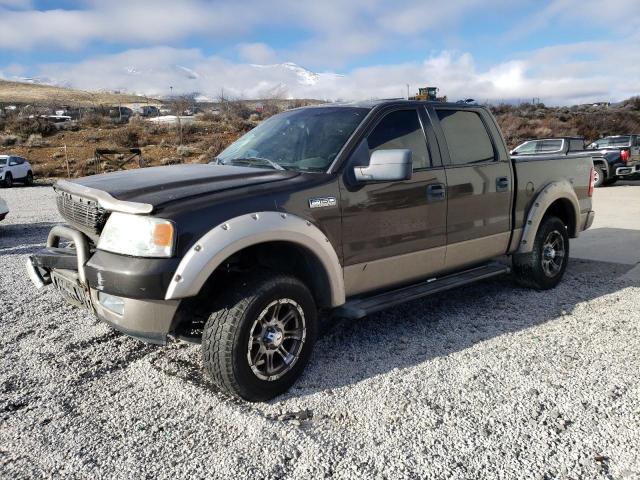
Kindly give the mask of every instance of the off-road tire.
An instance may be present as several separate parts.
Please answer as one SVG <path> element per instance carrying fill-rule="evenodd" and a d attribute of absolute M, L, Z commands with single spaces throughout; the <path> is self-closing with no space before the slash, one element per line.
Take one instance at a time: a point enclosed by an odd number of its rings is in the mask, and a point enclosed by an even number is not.
<path fill-rule="evenodd" d="M 603 186 L 605 183 L 606 175 L 603 169 L 599 166 L 594 166 L 595 173 L 594 186 L 596 188 Z"/>
<path fill-rule="evenodd" d="M 258 273 L 232 285 L 220 295 L 220 303 L 211 313 L 205 324 L 202 339 L 202 358 L 204 366 L 212 381 L 223 391 L 248 401 L 266 401 L 288 390 L 301 374 L 310 357 L 317 334 L 317 309 L 312 295 L 304 283 L 292 276 L 278 273 Z M 261 379 L 253 372 L 248 356 L 249 339 L 255 322 L 263 311 L 273 302 L 281 299 L 290 299 L 300 306 L 304 314 L 304 323 L 306 327 L 306 335 L 297 359 L 290 369 L 279 378 L 274 380 Z"/>
<path fill-rule="evenodd" d="M 28 186 L 32 186 L 34 182 L 33 173 L 30 171 L 29 170 L 25 179 L 25 185 Z"/>
<path fill-rule="evenodd" d="M 518 283 L 523 286 L 540 290 L 544 290 L 553 288 L 561 281 L 567 266 L 569 255 L 569 241 L 567 228 L 563 221 L 554 216 L 546 216 L 542 221 L 535 236 L 533 248 L 531 252 L 524 254 L 517 254 L 513 256 L 512 267 L 513 276 Z M 548 275 L 543 267 L 545 241 L 552 232 L 558 232 L 562 239 L 564 248 L 561 266 L 558 272 L 553 276 Z"/>
<path fill-rule="evenodd" d="M 13 178 L 11 173 L 9 171 L 5 176 L 4 183 L 3 181 L 3 186 L 6 188 L 11 188 L 13 185 Z"/>
<path fill-rule="evenodd" d="M 616 176 L 612 176 L 614 177 L 608 178 L 602 183 L 606 186 L 611 186 L 615 184 L 618 180 L 619 178 Z"/>

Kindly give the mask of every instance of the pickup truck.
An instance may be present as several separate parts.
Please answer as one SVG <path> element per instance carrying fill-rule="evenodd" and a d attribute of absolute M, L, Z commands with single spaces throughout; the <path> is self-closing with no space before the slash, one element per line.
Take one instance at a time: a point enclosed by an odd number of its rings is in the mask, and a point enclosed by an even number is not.
<path fill-rule="evenodd" d="M 640 135 L 628 134 L 626 135 L 620 135 L 604 137 L 590 144 L 588 148 L 592 151 L 596 150 L 593 154 L 593 159 L 595 170 L 595 186 L 598 187 L 602 185 L 611 185 L 617 181 L 620 177 L 627 177 L 640 174 Z"/>
<path fill-rule="evenodd" d="M 569 241 L 592 224 L 593 165 L 590 158 L 558 160 L 548 156 L 511 159 L 495 120 L 487 109 L 476 105 L 399 100 L 306 107 L 274 115 L 232 144 L 211 163 L 148 168 L 103 174 L 55 184 L 57 205 L 68 226 L 55 225 L 47 238 L 47 247 L 29 257 L 26 270 L 37 287 L 52 283 L 66 299 L 95 313 L 98 318 L 132 337 L 159 344 L 176 339 L 200 343 L 205 370 L 221 390 L 250 401 L 265 401 L 289 389 L 308 362 L 318 333 L 319 316 L 357 319 L 403 302 L 510 272 L 520 284 L 537 289 L 552 289 L 562 279 L 569 257 Z"/>

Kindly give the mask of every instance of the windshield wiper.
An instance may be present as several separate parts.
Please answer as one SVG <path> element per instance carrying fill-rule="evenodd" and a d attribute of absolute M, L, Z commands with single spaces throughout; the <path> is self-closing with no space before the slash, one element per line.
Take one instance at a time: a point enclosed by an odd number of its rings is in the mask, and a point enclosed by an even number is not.
<path fill-rule="evenodd" d="M 286 168 L 271 160 L 266 158 L 258 157 L 242 157 L 230 159 L 226 161 L 222 160 L 219 160 L 219 163 L 224 164 L 230 164 L 234 162 L 242 163 L 247 164 L 253 164 L 257 162 L 268 165 L 276 170 L 286 170 Z"/>

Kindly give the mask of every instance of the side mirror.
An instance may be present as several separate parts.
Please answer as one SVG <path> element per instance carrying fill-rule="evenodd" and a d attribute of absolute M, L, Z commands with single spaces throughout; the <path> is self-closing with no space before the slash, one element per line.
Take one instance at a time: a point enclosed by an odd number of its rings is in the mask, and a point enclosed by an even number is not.
<path fill-rule="evenodd" d="M 410 150 L 406 149 L 392 149 L 390 150 L 378 150 L 374 151 L 370 158 L 370 162 L 368 166 L 358 166 L 354 167 L 354 171 L 355 177 L 358 182 L 370 182 L 393 181 L 407 180 L 411 178 L 412 174 L 412 154 Z"/>

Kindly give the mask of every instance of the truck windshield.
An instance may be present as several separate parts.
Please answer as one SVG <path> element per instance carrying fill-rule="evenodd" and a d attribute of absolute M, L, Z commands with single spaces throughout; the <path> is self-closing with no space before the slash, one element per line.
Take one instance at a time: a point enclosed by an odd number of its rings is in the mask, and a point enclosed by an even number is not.
<path fill-rule="evenodd" d="M 6 166 L 7 162 L 7 158 L 0 158 L 0 166 Z"/>
<path fill-rule="evenodd" d="M 368 109 L 353 107 L 316 107 L 289 111 L 276 115 L 265 121 L 232 144 L 217 157 L 217 162 L 221 164 L 234 164 L 264 168 L 285 169 L 322 172 L 326 171 L 350 136 L 368 113 Z"/>
<path fill-rule="evenodd" d="M 630 146 L 630 142 L 631 140 L 630 136 L 616 136 L 614 137 L 606 137 L 595 142 L 594 141 L 595 148 L 618 147 L 623 147 Z"/>

